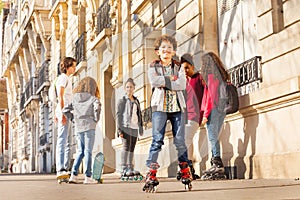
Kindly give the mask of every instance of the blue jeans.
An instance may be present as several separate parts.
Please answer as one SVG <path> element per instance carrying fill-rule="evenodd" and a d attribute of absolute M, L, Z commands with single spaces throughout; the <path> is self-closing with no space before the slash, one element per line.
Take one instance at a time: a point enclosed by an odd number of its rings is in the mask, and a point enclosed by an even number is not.
<path fill-rule="evenodd" d="M 74 161 L 72 169 L 72 173 L 77 176 L 79 167 L 84 156 L 85 158 L 85 170 L 86 168 L 85 174 L 87 177 L 91 177 L 92 173 L 92 152 L 94 144 L 95 138 L 95 129 L 94 129 L 83 132 L 76 133 L 78 134 L 76 135 L 77 141 L 77 147 L 78 147 L 75 160 Z"/>
<path fill-rule="evenodd" d="M 64 170 L 67 170 L 69 166 L 69 159 L 70 147 L 68 137 L 69 123 L 68 119 L 66 125 L 62 125 L 62 123 L 58 123 L 58 131 L 56 149 L 56 168 L 57 172 Z"/>
<path fill-rule="evenodd" d="M 207 127 L 208 137 L 211 145 L 212 157 L 220 157 L 220 144 L 219 139 L 220 131 L 224 121 L 226 115 L 227 114 L 218 112 L 216 108 L 213 108 L 208 118 Z"/>
<path fill-rule="evenodd" d="M 158 111 L 152 113 L 152 143 L 150 148 L 148 160 L 146 162 L 146 166 L 150 167 L 151 163 L 157 163 L 158 155 L 161 150 L 161 148 L 164 143 L 163 141 L 164 139 L 167 120 L 170 120 L 172 126 L 172 130 L 174 141 L 178 154 L 178 161 L 181 162 L 189 162 L 187 154 L 187 148 L 185 144 L 185 120 L 184 113 L 180 112 L 171 113 L 159 112 Z"/>

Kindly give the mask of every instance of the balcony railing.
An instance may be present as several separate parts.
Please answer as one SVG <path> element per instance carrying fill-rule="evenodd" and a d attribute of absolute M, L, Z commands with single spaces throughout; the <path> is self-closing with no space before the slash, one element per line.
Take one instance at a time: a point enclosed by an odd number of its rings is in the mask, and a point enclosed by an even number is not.
<path fill-rule="evenodd" d="M 84 31 L 84 34 L 83 32 L 75 43 L 76 48 L 75 51 L 75 57 L 78 65 L 81 61 L 85 61 L 86 59 L 86 43 L 85 45 L 86 38 L 86 34 Z"/>
<path fill-rule="evenodd" d="M 97 35 L 101 32 L 106 28 L 111 28 L 112 22 L 111 24 L 110 11 L 110 7 L 109 2 L 110 1 L 106 0 L 99 8 L 97 12 L 97 24 L 96 33 Z"/>
<path fill-rule="evenodd" d="M 27 147 L 23 147 L 25 148 L 22 148 L 22 155 L 26 157 L 28 157 L 28 151 Z"/>
<path fill-rule="evenodd" d="M 228 70 L 228 74 L 229 73 L 231 78 L 231 82 L 238 87 L 241 87 L 256 81 L 262 81 L 261 70 L 261 58 L 260 56 L 256 56 L 256 57 L 250 59 Z"/>
<path fill-rule="evenodd" d="M 25 101 L 29 100 L 29 98 L 33 96 L 34 94 L 35 96 L 36 90 L 36 84 L 37 82 L 35 77 L 32 77 L 27 84 L 25 88 Z"/>
<path fill-rule="evenodd" d="M 48 133 L 44 133 L 46 134 L 41 135 L 39 139 L 40 141 L 40 146 L 43 146 L 48 143 Z"/>
<path fill-rule="evenodd" d="M 22 110 L 23 110 L 30 99 L 33 98 L 34 95 L 36 95 L 37 87 L 37 79 L 34 77 L 32 77 L 26 85 L 25 90 L 21 95 L 20 106 L 20 110 L 22 114 Z"/>
<path fill-rule="evenodd" d="M 49 86 L 49 61 L 47 60 L 45 61 L 44 61 L 39 71 L 37 93 L 42 90 L 45 86 Z"/>
<path fill-rule="evenodd" d="M 23 93 L 21 94 L 20 105 L 20 111 L 21 111 L 25 108 L 25 104 L 26 100 L 25 97 L 25 93 Z"/>

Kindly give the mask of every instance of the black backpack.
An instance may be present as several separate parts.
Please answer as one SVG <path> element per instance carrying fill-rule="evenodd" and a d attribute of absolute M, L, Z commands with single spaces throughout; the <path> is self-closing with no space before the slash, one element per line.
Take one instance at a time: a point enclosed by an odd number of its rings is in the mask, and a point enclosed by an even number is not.
<path fill-rule="evenodd" d="M 227 114 L 231 114 L 237 112 L 239 109 L 239 101 L 237 89 L 232 83 L 228 82 L 223 82 L 220 84 L 219 91 L 219 99 L 218 108 L 219 112 L 222 112 Z"/>

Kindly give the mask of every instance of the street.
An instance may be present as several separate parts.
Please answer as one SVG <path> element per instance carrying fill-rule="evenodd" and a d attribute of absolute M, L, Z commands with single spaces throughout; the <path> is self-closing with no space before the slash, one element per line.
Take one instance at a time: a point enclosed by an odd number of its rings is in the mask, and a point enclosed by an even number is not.
<path fill-rule="evenodd" d="M 300 199 L 300 181 L 289 179 L 277 179 L 267 180 L 263 179 L 257 180 L 235 180 L 213 181 L 202 181 L 198 180 L 193 182 L 193 187 L 192 191 L 185 191 L 183 185 L 174 178 L 160 178 L 160 183 L 156 193 L 146 193 L 142 191 L 143 182 L 123 182 L 119 180 L 117 174 L 104 174 L 104 184 L 92 185 L 82 185 L 84 177 L 81 173 L 80 178 L 81 184 L 68 184 L 66 183 L 58 184 L 54 174 L 47 175 L 35 174 L 18 175 L 10 174 L 0 174 L 0 200 L 13 200 L 17 199 L 26 200 L 74 200 L 97 199 L 159 199 L 185 200 L 186 199 L 210 199 L 261 199 Z"/>

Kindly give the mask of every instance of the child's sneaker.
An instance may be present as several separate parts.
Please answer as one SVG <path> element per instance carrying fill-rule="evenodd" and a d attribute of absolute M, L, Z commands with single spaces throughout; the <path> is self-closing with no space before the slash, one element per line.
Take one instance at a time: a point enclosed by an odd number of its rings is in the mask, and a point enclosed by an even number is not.
<path fill-rule="evenodd" d="M 69 180 L 69 183 L 73 183 L 77 184 L 78 182 L 78 176 L 77 176 L 73 174 L 71 174 L 71 176 Z"/>
<path fill-rule="evenodd" d="M 85 176 L 84 184 L 96 184 L 99 182 L 95 180 L 90 177 Z"/>

